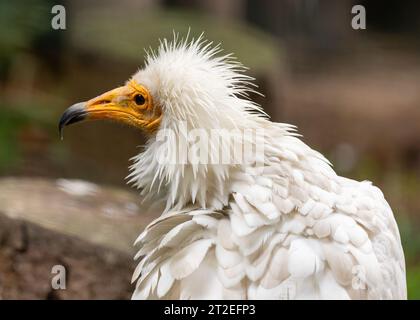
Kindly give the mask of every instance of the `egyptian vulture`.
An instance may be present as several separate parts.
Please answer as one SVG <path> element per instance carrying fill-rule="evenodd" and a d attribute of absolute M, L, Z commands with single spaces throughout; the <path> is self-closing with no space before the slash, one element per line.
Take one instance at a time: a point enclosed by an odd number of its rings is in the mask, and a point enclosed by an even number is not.
<path fill-rule="evenodd" d="M 324 157 L 300 140 L 293 125 L 271 122 L 259 106 L 249 99 L 249 92 L 255 92 L 254 79 L 243 73 L 245 69 L 232 55 L 221 55 L 221 49 L 201 37 L 191 40 L 175 38 L 170 41 L 162 40 L 157 51 L 147 52 L 145 66 L 137 72 L 123 85 L 88 101 L 75 104 L 65 111 L 59 123 L 60 133 L 65 125 L 84 120 L 111 119 L 139 128 L 147 135 L 147 142 L 142 152 L 133 158 L 129 181 L 140 190 L 144 198 L 152 202 L 162 201 L 167 205 L 161 216 L 148 225 L 135 242 L 140 248 L 134 259 L 140 260 L 132 278 L 136 285 L 132 299 L 406 299 L 405 261 L 398 228 L 392 212 L 381 191 L 368 181 L 360 182 L 338 176 Z"/>

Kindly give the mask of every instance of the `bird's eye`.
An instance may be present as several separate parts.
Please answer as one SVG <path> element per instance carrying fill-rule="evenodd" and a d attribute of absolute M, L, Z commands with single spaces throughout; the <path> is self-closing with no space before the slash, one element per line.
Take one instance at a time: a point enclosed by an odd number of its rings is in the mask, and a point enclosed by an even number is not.
<path fill-rule="evenodd" d="M 137 94 L 134 98 L 136 104 L 139 105 L 144 105 L 145 101 L 145 99 L 143 95 L 139 94 Z"/>

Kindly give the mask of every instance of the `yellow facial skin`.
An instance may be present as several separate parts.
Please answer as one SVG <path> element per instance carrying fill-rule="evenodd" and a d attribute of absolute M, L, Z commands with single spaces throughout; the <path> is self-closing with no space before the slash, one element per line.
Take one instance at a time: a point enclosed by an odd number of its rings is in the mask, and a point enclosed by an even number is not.
<path fill-rule="evenodd" d="M 98 120 L 107 119 L 114 120 L 143 129 L 150 134 L 156 131 L 160 123 L 161 117 L 161 110 L 154 106 L 152 98 L 147 89 L 133 80 L 131 80 L 126 85 L 109 91 L 86 102 L 87 120 Z"/>
<path fill-rule="evenodd" d="M 162 116 L 162 111 L 159 107 L 154 105 L 152 97 L 147 89 L 133 80 L 130 80 L 125 86 L 119 87 L 109 91 L 84 103 L 79 103 L 72 106 L 67 109 L 62 116 L 59 125 L 60 133 L 65 125 L 85 120 L 99 120 L 106 119 L 113 120 L 127 124 L 142 129 L 147 133 L 151 134 L 158 129 Z"/>

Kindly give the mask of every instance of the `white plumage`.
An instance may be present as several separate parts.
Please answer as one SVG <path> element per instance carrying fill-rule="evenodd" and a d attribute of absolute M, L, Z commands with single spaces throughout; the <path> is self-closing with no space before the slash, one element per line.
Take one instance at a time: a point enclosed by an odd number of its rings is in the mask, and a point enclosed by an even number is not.
<path fill-rule="evenodd" d="M 367 181 L 358 182 L 338 176 L 323 156 L 303 143 L 290 125 L 270 122 L 261 112 L 260 108 L 247 98 L 247 92 L 252 91 L 252 79 L 242 73 L 244 68 L 229 55 L 220 57 L 221 50 L 200 38 L 194 41 L 163 41 L 156 53 L 149 53 L 145 68 L 134 74 L 133 79 L 149 89 L 155 103 L 162 107 L 163 113 L 160 131 L 169 129 L 176 133 L 173 143 L 168 144 L 157 138 L 159 133 L 151 136 L 143 152 L 134 158 L 129 180 L 151 201 L 163 200 L 166 204 L 166 211 L 148 226 L 137 239 L 139 264 L 132 278 L 136 283 L 134 299 L 385 299 L 406 299 L 405 262 L 398 229 L 392 212 L 380 190 Z M 242 163 L 195 164 L 191 162 L 185 153 L 179 152 L 178 145 L 184 145 L 187 151 L 194 144 L 183 131 L 181 123 L 189 128 L 214 129 L 226 129 L 226 134 L 234 135 L 246 129 L 263 131 L 264 154 L 246 158 Z M 168 154 L 174 156 L 178 161 L 162 163 L 158 160 Z M 208 149 L 210 153 L 220 149 L 211 140 Z M 254 147 L 261 143 L 253 141 Z"/>

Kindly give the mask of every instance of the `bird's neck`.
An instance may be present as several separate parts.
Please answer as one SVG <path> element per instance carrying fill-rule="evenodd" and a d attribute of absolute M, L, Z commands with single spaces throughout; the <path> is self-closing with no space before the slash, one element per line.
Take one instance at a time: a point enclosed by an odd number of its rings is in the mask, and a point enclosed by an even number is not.
<path fill-rule="evenodd" d="M 140 189 L 145 199 L 154 201 L 162 198 L 166 200 L 166 210 L 179 210 L 187 206 L 195 206 L 201 208 L 208 208 L 221 209 L 228 204 L 229 193 L 227 188 L 232 169 L 242 164 L 238 154 L 234 152 L 235 142 L 228 144 L 220 139 L 217 146 L 210 136 L 210 132 L 196 132 L 186 136 L 181 131 L 174 134 L 165 134 L 165 139 L 160 139 L 159 135 L 150 139 L 144 151 L 134 158 L 134 163 L 131 168 L 130 182 Z M 236 149 L 240 148 L 236 144 Z"/>
<path fill-rule="evenodd" d="M 252 174 L 259 174 L 254 171 L 266 163 L 266 148 L 270 148 L 272 136 L 279 138 L 286 135 L 290 135 L 290 126 L 275 123 L 259 118 L 255 123 L 248 123 L 247 127 L 220 130 L 206 129 L 188 131 L 188 128 L 179 127 L 167 131 L 161 130 L 149 140 L 144 151 L 134 158 L 129 182 L 141 190 L 141 194 L 148 200 L 164 199 L 166 203 L 166 210 L 180 210 L 187 206 L 193 206 L 218 210 L 228 205 L 233 175 L 239 171 Z"/>

